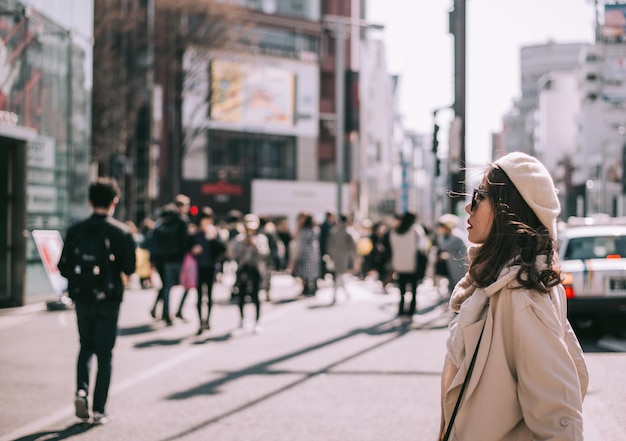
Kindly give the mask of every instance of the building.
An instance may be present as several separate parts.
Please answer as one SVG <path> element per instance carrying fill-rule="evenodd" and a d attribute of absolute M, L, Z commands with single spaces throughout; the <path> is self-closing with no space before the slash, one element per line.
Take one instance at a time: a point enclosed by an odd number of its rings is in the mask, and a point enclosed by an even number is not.
<path fill-rule="evenodd" d="M 0 162 L 6 170 L 0 174 L 5 181 L 0 187 L 0 200 L 5 207 L 0 224 L 0 281 L 0 306 L 15 306 L 62 289 L 54 283 L 55 257 L 56 246 L 46 249 L 47 253 L 39 253 L 33 237 L 34 232 L 42 230 L 54 232 L 58 239 L 71 222 L 88 214 L 87 189 L 89 179 L 90 99 L 86 66 L 90 55 L 90 41 L 72 27 L 66 27 L 42 12 L 15 0 L 0 0 L 0 139 Z M 23 231 L 29 232 L 28 239 L 24 240 Z"/>
<path fill-rule="evenodd" d="M 626 141 L 626 67 L 626 45 L 623 40 L 605 36 L 582 53 L 578 80 L 580 85 L 580 112 L 578 116 L 578 143 L 579 149 L 573 163 L 573 183 L 576 194 L 578 214 L 605 213 L 615 216 L 622 215 L 626 212 L 624 204 L 624 157 Z M 626 10 L 626 5 L 621 6 Z"/>
<path fill-rule="evenodd" d="M 552 174 L 559 192 L 563 218 L 576 214 L 575 202 L 569 200 L 568 196 L 572 194 L 572 183 L 571 168 L 578 152 L 577 140 L 578 128 L 577 118 L 580 110 L 580 102 L 577 71 L 553 71 L 542 76 L 538 82 L 538 105 L 535 112 L 536 118 L 534 137 L 534 150 L 535 154 Z"/>
<path fill-rule="evenodd" d="M 522 47 L 520 54 L 521 96 L 514 104 L 514 108 L 503 118 L 503 130 L 501 135 L 502 153 L 513 151 L 522 151 L 534 155 L 535 142 L 534 137 L 534 113 L 538 105 L 540 86 L 539 80 L 548 72 L 562 71 L 571 72 L 577 67 L 581 49 L 587 45 L 583 43 L 568 43 L 564 44 L 549 42 L 544 44 Z"/>

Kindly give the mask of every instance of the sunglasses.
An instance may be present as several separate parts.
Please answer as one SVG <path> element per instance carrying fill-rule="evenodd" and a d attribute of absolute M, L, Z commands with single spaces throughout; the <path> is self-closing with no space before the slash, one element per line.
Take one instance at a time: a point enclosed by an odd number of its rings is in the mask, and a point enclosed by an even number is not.
<path fill-rule="evenodd" d="M 478 204 L 488 196 L 489 196 L 489 192 L 475 188 L 474 188 L 472 197 L 471 201 L 470 210 L 472 212 L 477 208 Z"/>

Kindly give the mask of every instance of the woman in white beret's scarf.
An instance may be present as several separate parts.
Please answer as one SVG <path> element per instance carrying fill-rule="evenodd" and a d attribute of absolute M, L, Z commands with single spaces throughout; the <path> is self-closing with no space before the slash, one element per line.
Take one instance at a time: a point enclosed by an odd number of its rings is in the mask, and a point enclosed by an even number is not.
<path fill-rule="evenodd" d="M 479 188 L 474 190 L 471 202 L 465 207 L 469 216 L 467 228 L 469 241 L 478 245 L 470 249 L 468 272 L 455 288 L 450 301 L 451 308 L 458 313 L 451 324 L 442 378 L 442 414 L 440 438 L 460 441 L 519 441 L 560 440 L 575 441 L 583 439 L 582 402 L 587 389 L 588 375 L 581 348 L 566 317 L 566 300 L 555 253 L 556 221 L 560 206 L 551 176 L 538 159 L 516 151 L 498 159 L 486 170 Z M 469 367 L 477 347 L 475 363 L 464 390 L 454 421 L 450 424 Z"/>

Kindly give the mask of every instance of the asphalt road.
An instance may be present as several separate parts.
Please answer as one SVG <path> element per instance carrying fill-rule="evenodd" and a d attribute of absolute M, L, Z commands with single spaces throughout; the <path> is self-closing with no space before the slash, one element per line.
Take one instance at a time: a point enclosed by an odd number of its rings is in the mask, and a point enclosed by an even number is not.
<path fill-rule="evenodd" d="M 49 311 L 37 305 L 0 312 L 0 391 L 0 441 L 9 440 L 181 440 L 251 441 L 256 440 L 396 440 L 435 440 L 439 423 L 439 382 L 450 316 L 431 286 L 420 287 L 419 312 L 410 323 L 396 319 L 397 291 L 384 295 L 373 282 L 349 282 L 350 298 L 341 292 L 337 304 L 331 306 L 332 290 L 325 286 L 312 298 L 297 297 L 298 288 L 288 275 L 275 278 L 270 302 L 263 302 L 262 334 L 239 328 L 238 307 L 229 303 L 228 283 L 216 285 L 216 305 L 212 319 L 212 330 L 196 337 L 195 295 L 190 293 L 184 312 L 189 322 L 176 321 L 172 328 L 152 319 L 148 313 L 155 294 L 153 290 L 128 290 L 122 307 L 119 335 L 114 354 L 114 371 L 108 406 L 114 421 L 102 427 L 78 423 L 73 414 L 75 360 L 78 348 L 74 311 Z M 626 356 L 619 349 L 620 338 L 615 340 L 618 346 L 608 349 L 594 341 L 596 351 L 587 353 L 592 382 L 585 404 L 586 441 L 626 440 Z M 247 305 L 246 316 L 253 316 L 253 306 Z M 173 293 L 175 306 L 180 295 L 179 289 Z"/>

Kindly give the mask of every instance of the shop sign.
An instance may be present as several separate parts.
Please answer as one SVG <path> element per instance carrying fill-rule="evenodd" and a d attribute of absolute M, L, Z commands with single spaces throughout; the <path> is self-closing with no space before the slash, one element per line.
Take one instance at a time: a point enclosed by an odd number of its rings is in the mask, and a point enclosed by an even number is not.
<path fill-rule="evenodd" d="M 27 154 L 27 163 L 28 167 L 33 167 L 43 169 L 54 169 L 55 165 L 55 141 L 53 138 L 41 136 L 28 143 Z"/>
<path fill-rule="evenodd" d="M 33 238 L 52 287 L 55 292 L 60 294 L 67 290 L 67 280 L 61 275 L 57 265 L 60 258 L 63 247 L 63 241 L 59 232 L 55 230 L 35 230 L 32 232 Z"/>
<path fill-rule="evenodd" d="M 212 183 L 205 183 L 201 185 L 201 191 L 202 195 L 209 196 L 227 195 L 228 196 L 241 196 L 243 192 L 242 186 L 238 184 L 233 184 L 223 181 Z"/>
<path fill-rule="evenodd" d="M 29 185 L 27 189 L 27 212 L 32 213 L 55 213 L 57 208 L 57 189 L 54 187 L 48 187 Z"/>

